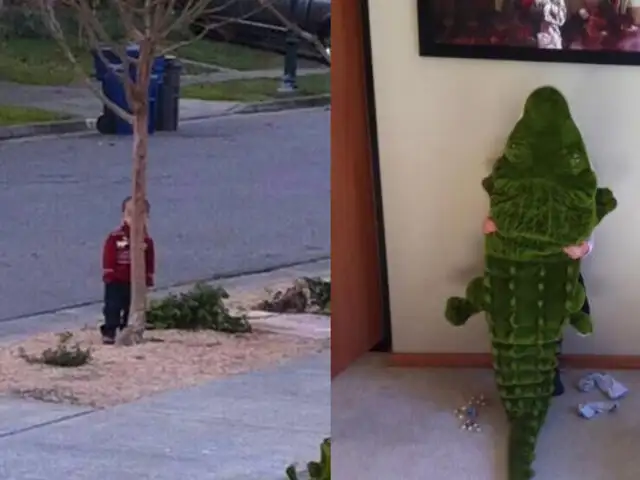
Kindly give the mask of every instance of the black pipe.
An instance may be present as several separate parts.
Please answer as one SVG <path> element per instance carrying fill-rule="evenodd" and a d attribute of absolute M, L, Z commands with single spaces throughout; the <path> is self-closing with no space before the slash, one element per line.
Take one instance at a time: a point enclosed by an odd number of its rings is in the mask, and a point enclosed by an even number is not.
<path fill-rule="evenodd" d="M 286 35 L 285 46 L 284 71 L 281 85 L 279 91 L 283 93 L 292 93 L 297 91 L 298 46 L 300 42 L 297 33 L 293 28 L 289 28 Z M 290 0 L 289 7 L 289 22 L 294 23 L 296 20 L 296 15 L 298 4 L 298 0 Z"/>

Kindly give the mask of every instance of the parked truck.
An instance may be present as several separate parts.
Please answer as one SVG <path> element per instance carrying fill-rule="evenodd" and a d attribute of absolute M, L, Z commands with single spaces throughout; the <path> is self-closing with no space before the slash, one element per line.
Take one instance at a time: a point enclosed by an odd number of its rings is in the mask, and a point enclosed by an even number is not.
<path fill-rule="evenodd" d="M 259 0 L 211 0 L 209 10 L 215 10 L 215 12 L 197 20 L 192 27 L 194 31 L 201 31 L 204 25 L 221 24 L 221 26 L 210 31 L 208 37 L 212 39 L 247 45 L 252 47 L 282 52 L 285 48 L 287 26 L 268 8 L 261 8 Z M 303 30 L 317 37 L 326 50 L 330 50 L 331 26 L 331 0 L 271 0 L 271 4 L 277 11 L 296 24 Z M 300 46 L 300 56 L 315 59 L 322 61 L 322 56 L 315 47 L 303 41 Z M 177 0 L 176 5 L 184 4 L 187 0 Z"/>

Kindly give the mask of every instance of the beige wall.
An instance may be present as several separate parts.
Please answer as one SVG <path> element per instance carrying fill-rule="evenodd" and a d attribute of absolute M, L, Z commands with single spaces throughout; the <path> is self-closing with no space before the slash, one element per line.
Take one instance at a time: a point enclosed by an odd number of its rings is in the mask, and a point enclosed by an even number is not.
<path fill-rule="evenodd" d="M 560 88 L 568 98 L 584 136 L 602 186 L 611 186 L 621 205 L 596 231 L 594 253 L 583 265 L 595 317 L 596 333 L 588 339 L 567 334 L 566 353 L 640 354 L 640 68 L 629 67 L 425 58 L 419 57 L 415 0 L 369 0 L 383 197 L 386 232 L 394 350 L 398 352 L 484 352 L 489 349 L 484 319 L 476 317 L 460 330 L 448 325 L 442 316 L 446 297 L 464 292 L 465 283 L 481 270 L 482 261 L 481 224 L 489 203 L 479 184 L 493 158 L 499 153 L 529 91 L 546 83 Z"/>

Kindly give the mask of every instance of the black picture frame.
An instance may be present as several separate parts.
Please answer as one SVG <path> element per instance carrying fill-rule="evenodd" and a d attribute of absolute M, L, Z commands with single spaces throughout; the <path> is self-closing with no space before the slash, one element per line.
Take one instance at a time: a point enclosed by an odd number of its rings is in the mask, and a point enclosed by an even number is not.
<path fill-rule="evenodd" d="M 503 45 L 477 45 L 445 43 L 437 41 L 436 35 L 438 24 L 434 7 L 436 0 L 417 0 L 417 15 L 419 38 L 419 54 L 423 57 L 458 58 L 537 62 L 590 64 L 635 66 L 640 65 L 640 51 L 606 50 L 574 50 L 570 49 L 554 50 L 540 48 Z"/>

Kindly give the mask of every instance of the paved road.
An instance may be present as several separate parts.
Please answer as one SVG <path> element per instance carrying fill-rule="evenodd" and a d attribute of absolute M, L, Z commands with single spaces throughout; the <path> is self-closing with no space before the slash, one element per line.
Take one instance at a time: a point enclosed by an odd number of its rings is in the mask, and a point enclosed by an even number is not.
<path fill-rule="evenodd" d="M 329 111 L 318 109 L 283 113 L 232 117 L 184 124 L 179 134 L 160 134 L 151 141 L 148 185 L 151 204 L 151 232 L 158 246 L 158 269 L 157 282 L 159 287 L 235 272 L 253 271 L 330 255 Z M 101 295 L 101 247 L 105 236 L 119 221 L 121 199 L 130 192 L 131 138 L 108 139 L 92 136 L 0 144 L 0 321 L 99 299 Z"/>

